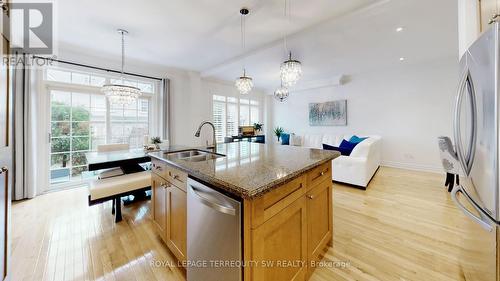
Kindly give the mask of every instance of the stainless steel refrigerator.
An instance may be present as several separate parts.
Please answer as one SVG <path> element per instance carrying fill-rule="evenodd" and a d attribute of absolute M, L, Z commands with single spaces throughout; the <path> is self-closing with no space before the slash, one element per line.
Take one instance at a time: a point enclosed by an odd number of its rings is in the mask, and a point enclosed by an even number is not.
<path fill-rule="evenodd" d="M 470 281 L 499 281 L 499 228 L 500 220 L 499 197 L 499 174 L 500 92 L 499 86 L 500 76 L 500 25 L 495 23 L 473 43 L 461 59 L 460 64 L 460 79 L 456 101 L 454 124 L 454 131 L 455 147 L 462 170 L 460 178 L 460 184 L 455 187 L 451 195 L 457 206 L 463 211 L 465 219 L 457 219 L 460 228 L 461 243 L 459 260 L 463 279 Z"/>

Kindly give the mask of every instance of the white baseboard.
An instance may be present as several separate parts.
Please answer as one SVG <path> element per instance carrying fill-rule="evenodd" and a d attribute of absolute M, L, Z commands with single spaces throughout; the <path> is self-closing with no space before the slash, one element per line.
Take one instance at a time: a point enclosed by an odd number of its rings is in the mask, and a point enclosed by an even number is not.
<path fill-rule="evenodd" d="M 381 166 L 411 170 L 429 172 L 443 174 L 445 173 L 442 167 L 441 166 L 425 165 L 411 163 L 407 163 L 392 161 L 382 161 Z"/>

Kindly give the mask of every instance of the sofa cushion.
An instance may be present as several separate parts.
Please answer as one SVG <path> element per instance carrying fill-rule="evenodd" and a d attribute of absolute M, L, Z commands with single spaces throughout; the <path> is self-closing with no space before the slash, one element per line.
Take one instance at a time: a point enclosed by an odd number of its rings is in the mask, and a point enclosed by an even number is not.
<path fill-rule="evenodd" d="M 355 135 L 353 136 L 349 139 L 349 142 L 354 143 L 359 143 L 367 139 L 369 137 L 359 137 Z"/>
<path fill-rule="evenodd" d="M 354 148 L 356 147 L 357 143 L 352 143 L 348 141 L 344 140 L 343 140 L 340 145 L 339 148 L 346 151 L 346 154 L 342 154 L 348 156 L 349 156 Z"/>
<path fill-rule="evenodd" d="M 315 148 L 322 149 L 322 140 L 323 136 L 321 135 L 304 135 L 303 140 L 303 146 L 306 147 L 311 148 Z"/>
<path fill-rule="evenodd" d="M 339 147 L 341 142 L 345 139 L 345 136 L 339 135 L 323 135 L 322 142 L 322 144 L 327 144 L 333 146 Z"/>
<path fill-rule="evenodd" d="M 290 145 L 295 146 L 302 146 L 302 137 L 300 136 L 298 136 L 294 134 L 293 134 L 291 135 L 290 136 Z"/>
<path fill-rule="evenodd" d="M 290 143 L 290 134 L 284 133 L 282 133 L 280 137 L 281 137 L 281 144 L 284 145 L 289 145 Z"/>
<path fill-rule="evenodd" d="M 328 150 L 337 151 L 341 153 L 341 155 L 347 156 L 349 155 L 351 151 L 350 149 L 342 148 L 334 146 L 329 145 L 327 144 L 323 144 L 323 148 L 324 150 Z"/>

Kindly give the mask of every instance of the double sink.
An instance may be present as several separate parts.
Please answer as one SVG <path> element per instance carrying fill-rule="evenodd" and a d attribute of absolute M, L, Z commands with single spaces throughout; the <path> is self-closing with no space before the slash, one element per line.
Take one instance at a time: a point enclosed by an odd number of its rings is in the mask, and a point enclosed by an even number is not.
<path fill-rule="evenodd" d="M 205 151 L 197 149 L 189 149 L 191 150 L 186 150 L 177 152 L 165 153 L 166 158 L 170 160 L 182 160 L 190 162 L 200 162 L 209 160 L 213 160 L 218 158 L 225 157 L 225 155 L 212 152 Z"/>

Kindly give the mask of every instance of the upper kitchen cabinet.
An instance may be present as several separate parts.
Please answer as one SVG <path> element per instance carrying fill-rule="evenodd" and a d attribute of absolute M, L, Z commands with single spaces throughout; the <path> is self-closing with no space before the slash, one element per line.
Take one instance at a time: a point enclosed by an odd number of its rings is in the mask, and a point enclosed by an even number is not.
<path fill-rule="evenodd" d="M 488 29 L 490 25 L 489 23 L 498 11 L 497 7 L 500 7 L 500 0 L 458 0 L 458 19 L 459 41 L 459 57 L 461 57 L 469 47 L 479 36 L 483 32 Z"/>
<path fill-rule="evenodd" d="M 497 8 L 499 4 L 500 0 L 477 0 L 479 1 L 479 5 L 480 27 L 480 32 L 487 30 L 493 17 L 497 14 Z"/>

